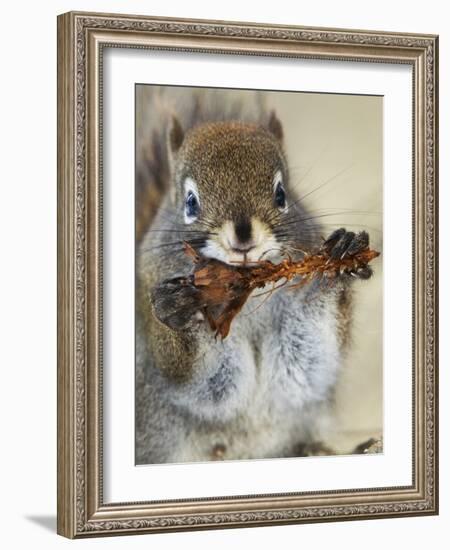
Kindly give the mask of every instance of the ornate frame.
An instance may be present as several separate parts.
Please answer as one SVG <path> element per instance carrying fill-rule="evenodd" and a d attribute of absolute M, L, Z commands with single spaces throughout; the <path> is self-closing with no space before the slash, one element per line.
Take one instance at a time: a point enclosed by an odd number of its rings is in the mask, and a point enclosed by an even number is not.
<path fill-rule="evenodd" d="M 438 514 L 438 474 L 437 279 L 438 243 L 437 188 L 438 36 L 282 26 L 71 12 L 58 17 L 58 533 L 71 538 L 102 535 L 233 527 L 433 514 Z M 410 64 L 413 68 L 414 165 L 413 169 L 414 311 L 414 375 L 413 482 L 411 486 L 309 493 L 159 502 L 104 504 L 102 500 L 101 333 L 102 318 L 101 131 L 101 106 L 99 96 L 102 74 L 102 47 L 107 46 L 280 56 L 291 56 Z"/>

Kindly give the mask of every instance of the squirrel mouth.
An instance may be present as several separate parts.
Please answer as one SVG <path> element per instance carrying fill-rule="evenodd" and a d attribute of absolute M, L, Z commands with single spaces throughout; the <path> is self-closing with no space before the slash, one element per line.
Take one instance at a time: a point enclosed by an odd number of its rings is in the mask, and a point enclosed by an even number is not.
<path fill-rule="evenodd" d="M 226 247 L 222 245 L 225 252 L 227 258 L 225 262 L 234 265 L 253 265 L 259 262 L 259 258 L 260 252 L 258 252 L 259 246 L 255 243 L 252 242 L 235 245 L 228 240 L 227 239 Z"/>
<path fill-rule="evenodd" d="M 252 246 L 245 249 L 230 247 L 226 247 L 213 241 L 207 241 L 206 246 L 201 251 L 204 256 L 218 260 L 230 265 L 237 266 L 251 266 L 259 263 L 263 260 L 268 259 L 267 254 L 269 251 L 265 246 Z"/>
<path fill-rule="evenodd" d="M 233 253 L 242 254 L 245 256 L 252 250 L 256 248 L 257 247 L 253 245 L 246 248 L 239 248 L 231 247 L 230 245 L 229 251 L 230 249 Z"/>
<path fill-rule="evenodd" d="M 234 263 L 239 264 L 244 266 L 251 265 L 252 265 L 258 262 L 256 261 L 249 261 L 248 256 L 248 252 L 241 252 L 237 254 L 238 256 L 240 255 L 242 256 L 242 260 L 237 260 L 231 261 L 228 263 Z"/>
<path fill-rule="evenodd" d="M 231 251 L 233 255 L 234 256 L 238 256 L 236 257 L 242 256 L 242 260 L 238 263 L 242 263 L 243 265 L 254 264 L 255 262 L 256 261 L 251 261 L 249 262 L 248 258 L 248 254 L 257 247 L 253 245 L 243 249 L 244 248 L 239 248 L 231 247 L 230 245 L 229 251 Z"/>
<path fill-rule="evenodd" d="M 234 224 L 230 222 L 225 222 L 222 227 L 217 230 L 215 235 L 207 239 L 205 245 L 202 250 L 202 254 L 206 256 L 234 266 L 240 265 L 248 266 L 257 264 L 264 260 L 270 259 L 276 249 L 280 250 L 280 245 L 270 231 L 259 222 L 252 220 L 252 232 L 248 235 L 237 235 Z"/>

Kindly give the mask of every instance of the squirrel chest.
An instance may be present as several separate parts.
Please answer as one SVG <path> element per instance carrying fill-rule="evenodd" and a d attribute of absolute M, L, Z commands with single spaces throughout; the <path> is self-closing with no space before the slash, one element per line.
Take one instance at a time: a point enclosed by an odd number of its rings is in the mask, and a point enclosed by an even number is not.
<path fill-rule="evenodd" d="M 337 337 L 334 297 L 326 294 L 315 296 L 313 302 L 305 290 L 279 292 L 269 300 L 264 301 L 264 296 L 249 300 L 225 341 L 215 340 L 212 333 L 205 326 L 200 329 L 201 335 L 198 340 L 197 364 L 190 378 L 178 384 L 174 383 L 164 393 L 171 402 L 172 415 L 178 416 L 176 444 L 172 450 L 171 461 L 178 462 L 215 459 L 258 458 L 295 455 L 293 442 L 306 441 L 317 437 L 318 425 L 316 419 L 324 420 L 323 414 L 318 415 L 327 405 L 336 377 L 339 361 L 339 345 Z"/>

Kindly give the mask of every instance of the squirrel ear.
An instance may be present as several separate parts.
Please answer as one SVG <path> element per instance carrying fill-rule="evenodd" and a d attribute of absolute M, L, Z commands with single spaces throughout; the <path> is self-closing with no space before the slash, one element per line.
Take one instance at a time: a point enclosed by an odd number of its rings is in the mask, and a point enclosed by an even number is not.
<path fill-rule="evenodd" d="M 168 138 L 170 150 L 170 154 L 174 154 L 178 151 L 182 144 L 184 139 L 184 132 L 178 119 L 174 116 L 172 116 L 172 120 L 171 125 L 169 132 Z"/>
<path fill-rule="evenodd" d="M 282 125 L 280 121 L 273 110 L 272 110 L 269 118 L 268 127 L 269 131 L 280 141 L 284 140 L 283 139 L 283 130 Z"/>

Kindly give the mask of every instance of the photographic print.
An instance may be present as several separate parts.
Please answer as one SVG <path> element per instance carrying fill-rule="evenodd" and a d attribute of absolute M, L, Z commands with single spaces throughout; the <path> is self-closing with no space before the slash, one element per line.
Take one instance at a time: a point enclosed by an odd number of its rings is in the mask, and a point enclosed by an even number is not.
<path fill-rule="evenodd" d="M 137 465 L 153 464 L 383 453 L 383 310 L 383 100 L 382 96 L 209 88 L 135 84 L 135 204 L 136 254 L 135 461 Z"/>
<path fill-rule="evenodd" d="M 70 538 L 427 515 L 438 513 L 438 336 L 437 331 L 438 37 L 433 35 L 72 12 L 58 16 L 58 533 Z"/>

